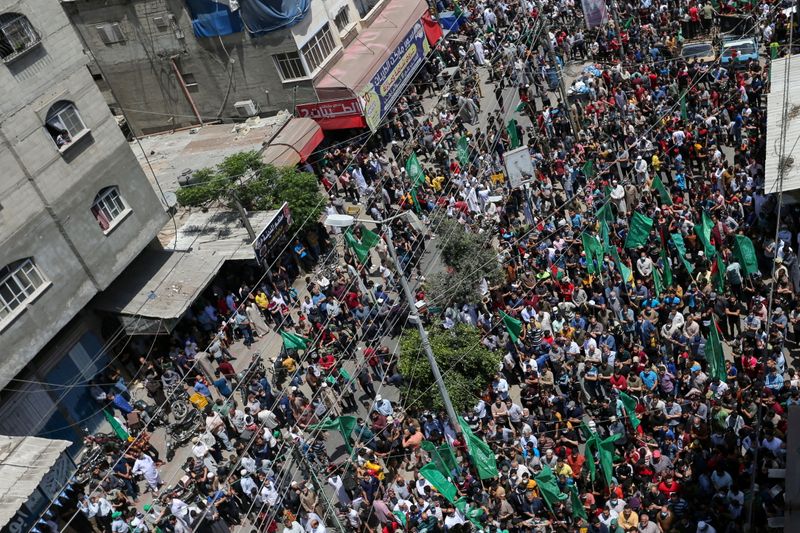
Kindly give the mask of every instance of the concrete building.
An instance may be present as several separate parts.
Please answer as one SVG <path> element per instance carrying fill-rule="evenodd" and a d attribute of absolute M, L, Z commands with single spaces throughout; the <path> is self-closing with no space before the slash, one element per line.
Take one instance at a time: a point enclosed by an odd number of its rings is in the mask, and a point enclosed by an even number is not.
<path fill-rule="evenodd" d="M 97 414 L 98 404 L 91 402 L 86 382 L 107 363 L 105 341 L 114 340 L 103 334 L 99 320 L 85 308 L 95 295 L 107 288 L 154 238 L 166 221 L 166 212 L 128 145 L 87 67 L 89 59 L 60 5 L 46 0 L 0 1 L 0 142 L 0 337 L 4 350 L 0 365 L 0 433 L 12 435 L 43 435 L 76 441 L 91 414 Z"/>
<path fill-rule="evenodd" d="M 420 32 L 428 9 L 425 0 L 301 0 L 287 5 L 290 12 L 277 15 L 263 0 L 216 1 L 212 0 L 61 0 L 62 5 L 93 56 L 92 73 L 116 115 L 124 111 L 134 134 L 141 135 L 218 120 L 228 121 L 258 114 L 265 116 L 306 103 L 312 106 L 298 109 L 300 116 L 327 121 L 326 130 L 367 126 L 359 100 L 376 94 L 351 82 L 368 83 L 382 71 L 395 74 L 380 81 L 396 92 L 404 87 L 429 48 L 408 51 L 420 43 L 409 36 Z M 342 79 L 341 72 L 355 69 L 358 73 Z M 347 63 L 337 72 L 336 67 L 340 61 Z M 323 108 L 313 106 L 322 101 Z"/>

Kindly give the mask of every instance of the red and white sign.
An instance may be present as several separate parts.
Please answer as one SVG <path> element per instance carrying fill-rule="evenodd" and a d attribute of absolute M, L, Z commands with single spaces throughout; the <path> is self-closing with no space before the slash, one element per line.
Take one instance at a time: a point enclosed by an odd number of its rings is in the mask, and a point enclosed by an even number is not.
<path fill-rule="evenodd" d="M 359 128 L 366 127 L 366 123 L 364 119 L 360 103 L 357 98 L 325 102 L 296 105 L 297 112 L 299 117 L 310 118 L 319 123 L 320 127 L 329 130 L 338 129 Z"/>

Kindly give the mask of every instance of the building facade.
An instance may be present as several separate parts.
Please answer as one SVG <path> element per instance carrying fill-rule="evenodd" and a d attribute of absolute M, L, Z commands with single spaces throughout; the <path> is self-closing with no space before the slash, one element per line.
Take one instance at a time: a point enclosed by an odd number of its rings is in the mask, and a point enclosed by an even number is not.
<path fill-rule="evenodd" d="M 217 120 L 229 120 L 257 114 L 268 115 L 283 109 L 293 109 L 299 104 L 318 101 L 314 85 L 363 29 L 380 16 L 381 8 L 391 0 L 299 0 L 295 13 L 288 13 L 286 21 L 267 19 L 258 11 L 260 0 L 220 3 L 209 0 L 92 0 L 77 2 L 62 0 L 62 5 L 93 57 L 92 72 L 112 108 L 120 115 L 123 109 L 134 133 L 140 135 Z"/>
<path fill-rule="evenodd" d="M 62 437 L 74 442 L 97 405 L 87 401 L 87 382 L 104 364 L 107 345 L 99 323 L 85 306 L 104 289 L 151 243 L 166 221 L 167 214 L 126 141 L 87 66 L 89 62 L 79 38 L 59 4 L 45 0 L 0 1 L 0 90 L 4 96 L 0 103 L 0 303 L 0 340 L 5 348 L 0 363 L 0 434 Z"/>

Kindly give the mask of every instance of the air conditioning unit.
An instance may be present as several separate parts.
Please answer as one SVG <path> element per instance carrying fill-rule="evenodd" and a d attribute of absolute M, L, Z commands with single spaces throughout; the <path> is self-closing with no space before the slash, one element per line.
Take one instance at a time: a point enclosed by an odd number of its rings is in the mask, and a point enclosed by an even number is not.
<path fill-rule="evenodd" d="M 259 111 L 258 105 L 251 100 L 245 100 L 241 101 L 237 101 L 234 105 L 240 117 L 244 118 L 248 118 L 257 115 Z"/>

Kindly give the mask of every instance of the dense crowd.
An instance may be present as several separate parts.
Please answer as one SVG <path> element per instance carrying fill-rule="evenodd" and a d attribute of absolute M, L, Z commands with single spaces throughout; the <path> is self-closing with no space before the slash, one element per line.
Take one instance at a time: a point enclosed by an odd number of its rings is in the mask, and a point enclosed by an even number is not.
<path fill-rule="evenodd" d="M 464 12 L 464 24 L 444 40 L 364 150 L 357 141 L 332 148 L 314 166 L 331 199 L 328 213 L 345 213 L 349 201 L 379 223 L 374 233 L 359 227 L 346 237 L 359 245 L 378 235 L 364 261 L 353 245 L 339 264 L 322 275 L 313 266 L 335 252 L 334 239 L 321 224 L 293 243 L 268 276 L 220 282 L 180 328 L 169 355 L 143 359 L 149 395 L 163 405 L 178 381 L 204 413 L 180 482 L 165 489 L 159 473 L 160 457 L 143 432 L 103 477 L 102 488 L 83 497 L 72 525 L 83 531 L 228 531 L 243 523 L 266 532 L 381 531 L 442 531 L 735 532 L 749 522 L 758 530 L 783 513 L 782 485 L 770 472 L 784 468 L 788 406 L 800 402 L 800 378 L 786 359 L 796 345 L 800 268 L 794 248 L 799 214 L 764 193 L 769 53 L 783 54 L 791 25 L 778 3 L 745 4 L 684 0 L 617 4 L 616 20 L 588 29 L 574 0 L 535 4 L 526 0 L 448 6 Z M 410 311 L 405 305 L 384 231 L 390 226 L 399 262 L 423 301 L 426 272 L 421 260 L 431 237 L 442 239 L 434 214 L 449 217 L 496 248 L 505 279 L 483 288 L 482 303 L 448 302 L 434 328 L 463 323 L 480 331 L 483 345 L 502 354 L 502 366 L 473 409 L 462 414 L 466 428 L 494 454 L 495 475 L 487 475 L 477 462 L 472 440 L 444 414 L 389 402 L 380 392 L 404 383 L 386 339 L 400 335 Z M 719 16 L 742 15 L 764 46 L 763 59 L 732 67 L 681 58 L 684 40 L 716 35 Z M 272 331 L 284 333 L 282 353 L 255 357 L 243 374 L 233 370 L 231 343 L 249 344 Z M 536 170 L 524 187 L 513 188 L 502 172 L 505 152 L 526 145 Z M 456 492 L 431 482 L 420 468 L 436 456 L 427 443 L 450 450 L 453 460 L 443 470 Z M 567 62 L 591 64 L 571 83 L 567 103 L 554 90 Z M 335 428 L 345 436 L 347 451 L 331 458 L 326 434 Z M 119 388 L 108 397 L 125 417 L 136 410 Z M 153 501 L 141 508 L 135 474 L 143 474 Z M 417 212 L 423 225 L 400 218 L 381 224 L 399 209 Z M 409 175 L 406 163 L 413 153 L 422 163 L 422 177 Z"/>

